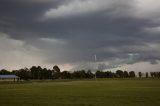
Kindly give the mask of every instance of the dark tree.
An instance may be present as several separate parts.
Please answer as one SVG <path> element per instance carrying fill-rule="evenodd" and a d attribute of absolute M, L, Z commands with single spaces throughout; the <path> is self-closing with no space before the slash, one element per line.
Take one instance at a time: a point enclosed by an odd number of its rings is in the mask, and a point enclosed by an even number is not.
<path fill-rule="evenodd" d="M 79 72 L 78 71 L 74 71 L 72 74 L 72 78 L 77 79 L 75 78 L 80 78 Z"/>
<path fill-rule="evenodd" d="M 90 71 L 92 70 L 88 70 L 86 74 L 86 78 L 94 78 L 94 74 Z"/>
<path fill-rule="evenodd" d="M 114 73 L 110 71 L 109 74 L 109 78 L 114 78 L 115 77 L 115 73 Z"/>
<path fill-rule="evenodd" d="M 25 80 L 29 80 L 31 78 L 31 74 L 29 69 L 27 68 L 23 68 L 25 69 L 22 69 L 15 71 L 15 74 L 21 78 L 21 79 Z"/>
<path fill-rule="evenodd" d="M 87 78 L 87 74 L 86 74 L 85 70 L 81 70 L 79 71 L 74 71 L 72 75 L 72 77 L 76 79 L 77 77 L 78 79 L 81 78 L 79 79 Z"/>
<path fill-rule="evenodd" d="M 40 73 L 42 70 L 42 68 L 40 66 L 36 67 L 37 66 L 33 66 L 30 68 L 31 72 L 32 79 L 40 79 Z"/>
<path fill-rule="evenodd" d="M 85 70 L 81 70 L 80 72 L 79 70 L 80 78 L 86 78 L 86 75 Z"/>
<path fill-rule="evenodd" d="M 124 71 L 123 76 L 124 74 L 124 78 L 128 78 L 129 76 L 128 72 L 126 71 Z"/>
<path fill-rule="evenodd" d="M 129 73 L 129 77 L 134 78 L 135 76 L 135 72 L 134 71 L 130 71 Z"/>
<path fill-rule="evenodd" d="M 160 72 L 158 72 L 158 78 L 160 78 Z"/>
<path fill-rule="evenodd" d="M 105 78 L 105 73 L 102 71 L 98 70 L 95 74 L 96 74 L 96 78 Z"/>
<path fill-rule="evenodd" d="M 138 72 L 139 78 L 143 77 L 142 76 L 142 73 L 140 72 Z"/>
<path fill-rule="evenodd" d="M 10 72 L 4 69 L 3 68 L 0 72 L 0 75 L 5 75 L 12 74 Z"/>
<path fill-rule="evenodd" d="M 39 78 L 42 79 L 49 79 L 47 73 L 48 75 L 47 70 L 45 67 L 43 70 L 42 68 L 39 72 Z"/>
<path fill-rule="evenodd" d="M 53 68 L 53 69 L 52 73 L 53 79 L 60 79 L 61 77 L 60 69 L 56 64 Z"/>
<path fill-rule="evenodd" d="M 64 79 L 71 79 L 71 73 L 68 72 L 68 71 L 65 71 L 61 72 L 61 78 Z"/>
<path fill-rule="evenodd" d="M 45 79 L 51 79 L 52 77 L 52 70 L 48 69 L 48 71 L 45 67 L 44 72 L 45 70 Z"/>
<path fill-rule="evenodd" d="M 150 72 L 151 77 L 154 77 L 154 72 Z"/>
<path fill-rule="evenodd" d="M 146 78 L 148 78 L 148 72 L 146 72 Z"/>
<path fill-rule="evenodd" d="M 117 69 L 116 74 L 118 78 L 123 78 L 124 76 L 124 74 L 122 70 L 118 70 Z"/>
<path fill-rule="evenodd" d="M 56 64 L 53 68 L 54 72 L 60 73 L 60 69 Z"/>

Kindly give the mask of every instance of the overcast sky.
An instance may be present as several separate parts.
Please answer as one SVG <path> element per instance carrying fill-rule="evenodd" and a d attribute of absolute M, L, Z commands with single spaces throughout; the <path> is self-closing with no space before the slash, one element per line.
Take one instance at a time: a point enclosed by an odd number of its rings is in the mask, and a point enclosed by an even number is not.
<path fill-rule="evenodd" d="M 160 1 L 156 0 L 0 0 L 0 69 L 4 68 L 9 70 L 30 67 L 34 65 L 39 65 L 43 67 L 52 68 L 55 64 L 59 65 L 62 70 L 66 70 L 89 69 L 114 70 L 118 69 L 140 71 L 146 72 L 147 71 L 160 71 Z M 97 60 L 95 65 L 94 58 L 95 53 L 97 56 Z"/>

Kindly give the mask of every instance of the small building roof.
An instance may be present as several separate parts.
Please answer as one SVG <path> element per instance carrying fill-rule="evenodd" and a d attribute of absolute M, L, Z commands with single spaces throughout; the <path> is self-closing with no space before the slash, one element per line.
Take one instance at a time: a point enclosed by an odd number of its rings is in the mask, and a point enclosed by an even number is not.
<path fill-rule="evenodd" d="M 9 79 L 16 78 L 20 78 L 18 76 L 14 75 L 0 75 L 0 79 L 4 78 L 5 79 Z"/>

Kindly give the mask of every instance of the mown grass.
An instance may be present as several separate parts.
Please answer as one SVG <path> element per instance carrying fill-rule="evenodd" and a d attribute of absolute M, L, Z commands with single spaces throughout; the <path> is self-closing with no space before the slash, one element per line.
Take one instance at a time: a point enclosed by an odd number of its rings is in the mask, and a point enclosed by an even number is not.
<path fill-rule="evenodd" d="M 160 80 L 156 79 L 98 79 L 96 80 L 74 80 L 41 81 L 17 82 L 16 83 L 12 82 L 0 82 L 0 106 L 160 106 Z"/>

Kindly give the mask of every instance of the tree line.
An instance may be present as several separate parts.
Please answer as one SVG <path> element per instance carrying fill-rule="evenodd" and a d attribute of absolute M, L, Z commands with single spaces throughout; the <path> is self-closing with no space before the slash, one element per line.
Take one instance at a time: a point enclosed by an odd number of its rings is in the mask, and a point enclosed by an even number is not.
<path fill-rule="evenodd" d="M 41 66 L 33 66 L 30 68 L 23 68 L 18 70 L 8 71 L 4 69 L 0 70 L 0 75 L 5 75 L 14 74 L 20 77 L 21 79 L 26 80 L 34 79 L 35 80 L 53 79 L 84 79 L 101 78 L 135 78 L 136 76 L 135 72 L 133 71 L 128 72 L 128 71 L 117 70 L 116 72 L 107 71 L 103 71 L 97 70 L 94 74 L 91 70 L 85 71 L 87 70 L 80 70 L 71 72 L 67 71 L 65 71 L 61 72 L 59 67 L 56 65 L 52 68 L 54 69 L 41 68 Z M 150 78 L 151 77 L 156 78 L 160 78 L 160 72 L 150 72 Z M 142 72 L 138 72 L 138 77 L 140 78 L 145 75 Z M 147 71 L 145 74 L 146 79 L 147 78 L 149 77 L 149 73 Z"/>

